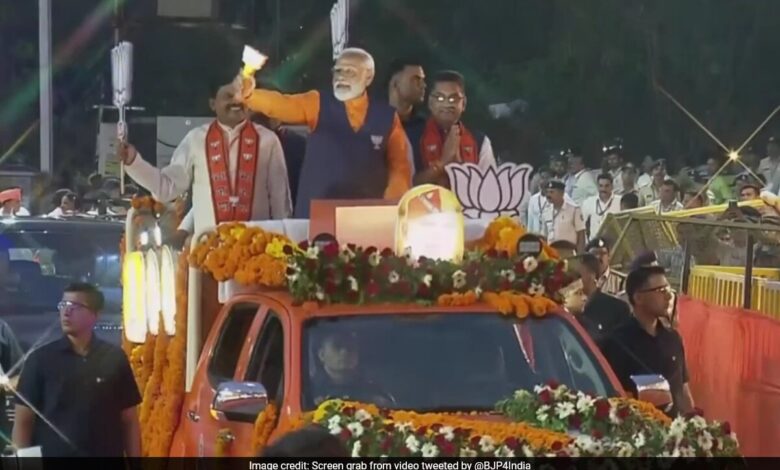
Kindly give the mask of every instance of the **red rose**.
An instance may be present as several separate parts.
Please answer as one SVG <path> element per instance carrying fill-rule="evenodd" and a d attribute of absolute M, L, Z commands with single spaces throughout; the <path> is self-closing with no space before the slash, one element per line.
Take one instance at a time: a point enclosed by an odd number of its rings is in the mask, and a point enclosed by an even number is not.
<path fill-rule="evenodd" d="M 347 441 L 352 438 L 352 433 L 347 429 L 345 428 L 344 427 L 339 435 L 339 436 L 343 441 Z"/>
<path fill-rule="evenodd" d="M 387 436 L 380 444 L 380 448 L 384 453 L 388 453 L 388 452 L 391 448 L 393 444 L 393 439 L 391 436 Z"/>
<path fill-rule="evenodd" d="M 679 446 L 682 447 L 688 447 L 689 445 L 689 440 L 686 438 L 682 438 L 680 441 Z"/>
<path fill-rule="evenodd" d="M 298 245 L 300 249 L 304 251 L 308 250 L 309 246 L 309 245 L 308 241 L 304 240 Z"/>
<path fill-rule="evenodd" d="M 365 428 L 370 428 L 372 425 L 373 424 L 371 419 L 366 419 L 361 422 L 361 425 Z"/>
<path fill-rule="evenodd" d="M 354 253 L 357 249 L 357 245 L 356 245 L 352 243 L 348 243 L 347 246 L 348 249 Z"/>
<path fill-rule="evenodd" d="M 306 269 L 311 271 L 316 269 L 317 267 L 317 261 L 313 259 L 309 259 L 307 258 L 305 262 L 306 264 Z"/>
<path fill-rule="evenodd" d="M 395 432 L 395 428 L 393 424 L 386 424 L 384 427 L 384 431 L 388 433 L 393 433 Z M 390 436 L 386 438 L 388 439 L 392 439 L 392 437 Z"/>
<path fill-rule="evenodd" d="M 601 420 L 608 419 L 609 417 L 611 406 L 608 400 L 604 399 L 600 399 L 595 402 L 595 418 Z"/>
<path fill-rule="evenodd" d="M 339 248 L 337 244 L 332 242 L 324 246 L 323 250 L 322 251 L 325 256 L 330 258 L 335 257 L 339 254 Z"/>
<path fill-rule="evenodd" d="M 464 437 L 468 436 L 470 432 L 469 430 L 461 428 L 455 428 L 453 432 L 453 433 L 455 436 Z"/>
<path fill-rule="evenodd" d="M 505 439 L 504 443 L 508 448 L 512 449 L 516 449 L 519 445 L 519 441 L 517 438 L 513 437 L 509 437 Z"/>
<path fill-rule="evenodd" d="M 547 381 L 546 385 L 552 389 L 553 390 L 557 389 L 560 385 L 558 382 L 553 379 L 551 379 Z"/>
<path fill-rule="evenodd" d="M 379 284 L 373 281 L 371 281 L 366 285 L 366 290 L 367 294 L 371 297 L 375 297 L 379 294 L 380 290 Z"/>
<path fill-rule="evenodd" d="M 502 250 L 498 252 L 498 258 L 501 259 L 508 259 L 509 257 L 509 255 L 507 251 Z"/>
<path fill-rule="evenodd" d="M 569 417 L 569 427 L 576 430 L 580 429 L 582 422 L 582 421 L 579 415 L 576 414 Z"/>
<path fill-rule="evenodd" d="M 286 274 L 289 276 L 295 275 L 296 271 L 294 268 L 290 267 L 289 267 L 286 269 Z"/>
<path fill-rule="evenodd" d="M 337 289 L 337 287 L 335 283 L 331 281 L 327 281 L 324 287 L 324 291 L 326 295 L 332 295 L 336 293 Z"/>
<path fill-rule="evenodd" d="M 441 455 L 444 456 L 456 456 L 456 448 L 455 446 L 452 442 L 446 441 L 439 446 Z"/>
<path fill-rule="evenodd" d="M 523 274 L 525 273 L 525 269 L 522 262 L 517 262 L 519 263 L 515 263 L 514 269 L 516 274 Z"/>
<path fill-rule="evenodd" d="M 342 408 L 342 413 L 348 416 L 352 416 L 355 412 L 356 411 L 354 407 L 349 406 Z"/>
<path fill-rule="evenodd" d="M 498 251 L 493 248 L 489 248 L 485 253 L 485 256 L 489 258 L 493 258 L 497 257 L 498 253 L 496 252 Z"/>
<path fill-rule="evenodd" d="M 591 434 L 593 438 L 599 440 L 604 438 L 604 434 L 600 431 L 596 429 L 594 429 Z"/>
<path fill-rule="evenodd" d="M 445 437 L 441 434 L 437 434 L 434 438 L 434 443 L 437 447 L 441 448 L 444 443 L 447 442 Z"/>
<path fill-rule="evenodd" d="M 438 423 L 434 423 L 434 424 L 430 426 L 431 430 L 435 432 L 439 432 L 440 428 L 441 430 L 442 425 Z"/>
<path fill-rule="evenodd" d="M 501 281 L 499 289 L 503 291 L 507 291 L 511 289 L 511 283 L 509 280 L 505 279 Z"/>
<path fill-rule="evenodd" d="M 364 250 L 364 252 L 366 255 L 370 255 L 378 251 L 376 247 L 372 246 L 370 246 Z"/>
<path fill-rule="evenodd" d="M 727 421 L 726 421 L 721 424 L 721 430 L 726 436 L 730 435 L 732 431 L 731 428 L 730 423 Z"/>
<path fill-rule="evenodd" d="M 481 439 L 479 436 L 475 436 L 471 438 L 469 442 L 470 446 L 474 447 L 479 445 Z"/>
<path fill-rule="evenodd" d="M 354 274 L 355 270 L 355 266 L 351 263 L 349 263 L 344 266 L 343 271 L 345 276 L 349 276 Z"/>
<path fill-rule="evenodd" d="M 549 389 L 543 389 L 539 394 L 538 396 L 540 401 L 544 404 L 548 405 L 552 403 L 553 399 L 552 394 Z"/>
<path fill-rule="evenodd" d="M 394 253 L 392 249 L 388 248 L 386 248 L 382 250 L 380 254 L 383 257 L 389 257 L 393 256 Z"/>
<path fill-rule="evenodd" d="M 359 292 L 358 292 L 350 290 L 345 295 L 347 302 L 351 302 L 353 303 L 358 301 L 359 297 Z"/>
<path fill-rule="evenodd" d="M 630 411 L 628 407 L 624 406 L 620 407 L 617 411 L 617 417 L 622 420 L 624 420 L 628 418 L 630 414 Z"/>
<path fill-rule="evenodd" d="M 560 441 L 556 441 L 552 444 L 551 449 L 552 450 L 556 452 L 559 451 L 564 447 Z"/>
<path fill-rule="evenodd" d="M 428 429 L 426 426 L 422 426 L 417 429 L 415 433 L 419 436 L 423 436 L 427 433 Z"/>
<path fill-rule="evenodd" d="M 425 298 L 426 298 L 430 297 L 431 291 L 430 293 L 430 288 L 424 284 L 421 284 L 418 288 L 418 296 Z"/>
<path fill-rule="evenodd" d="M 288 256 L 292 255 L 294 251 L 293 252 L 293 248 L 289 245 L 285 244 L 283 248 L 283 253 Z"/>

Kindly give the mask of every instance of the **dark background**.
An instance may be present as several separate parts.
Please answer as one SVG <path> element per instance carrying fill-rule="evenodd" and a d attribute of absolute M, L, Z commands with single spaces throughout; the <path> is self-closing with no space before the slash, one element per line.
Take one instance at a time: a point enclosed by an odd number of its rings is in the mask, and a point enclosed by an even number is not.
<path fill-rule="evenodd" d="M 711 140 L 654 88 L 654 80 L 663 85 L 729 146 L 737 147 L 780 101 L 780 3 L 776 0 L 479 0 L 352 0 L 350 45 L 366 47 L 378 61 L 375 89 L 383 89 L 388 62 L 398 56 L 415 56 L 423 62 L 429 77 L 439 67 L 461 70 L 467 78 L 469 102 L 466 122 L 489 133 L 502 159 L 539 163 L 548 151 L 568 145 L 584 147 L 591 165 L 599 164 L 598 150 L 605 139 L 624 137 L 629 154 L 637 161 L 645 154 L 668 158 L 674 164 L 703 162 L 703 154 L 716 148 Z M 134 104 L 148 110 L 133 117 L 164 115 L 207 115 L 207 84 L 217 77 L 230 77 L 239 64 L 242 46 L 247 41 L 272 56 L 259 78 L 286 91 L 302 91 L 329 83 L 331 56 L 329 12 L 332 0 L 221 0 L 217 21 L 183 24 L 157 17 L 155 0 L 126 0 L 122 36 L 135 44 Z M 109 50 L 113 45 L 113 0 L 53 0 L 55 75 L 55 168 L 82 168 L 88 173 L 94 170 L 97 114 L 92 105 L 111 102 Z M 0 154 L 5 152 L 37 118 L 37 2 L 32 0 L 1 0 L 0 5 Z M 520 98 L 529 103 L 526 112 L 497 122 L 489 117 L 486 105 Z M 38 166 L 38 133 L 33 131 L 9 161 Z M 775 119 L 755 142 L 761 155 L 768 132 L 780 129 Z"/>

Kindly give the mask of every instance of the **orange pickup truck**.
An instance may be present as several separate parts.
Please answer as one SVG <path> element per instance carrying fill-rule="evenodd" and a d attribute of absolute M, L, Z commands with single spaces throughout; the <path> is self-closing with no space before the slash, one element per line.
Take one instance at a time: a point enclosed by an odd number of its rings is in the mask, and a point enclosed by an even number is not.
<path fill-rule="evenodd" d="M 238 295 L 225 304 L 211 328 L 198 363 L 191 391 L 186 396 L 171 451 L 172 456 L 215 456 L 216 435 L 227 430 L 228 445 L 222 452 L 228 456 L 252 455 L 254 423 L 259 413 L 272 401 L 280 411 L 271 441 L 302 413 L 312 411 L 326 398 L 348 398 L 389 408 L 425 412 L 492 412 L 497 401 L 520 389 L 531 390 L 538 384 L 554 380 L 574 390 L 588 391 L 601 396 L 622 396 L 619 382 L 596 347 L 574 318 L 562 310 L 542 317 L 521 320 L 501 314 L 484 303 L 465 307 L 430 307 L 405 305 L 333 306 L 307 307 L 295 306 L 286 291 Z"/>

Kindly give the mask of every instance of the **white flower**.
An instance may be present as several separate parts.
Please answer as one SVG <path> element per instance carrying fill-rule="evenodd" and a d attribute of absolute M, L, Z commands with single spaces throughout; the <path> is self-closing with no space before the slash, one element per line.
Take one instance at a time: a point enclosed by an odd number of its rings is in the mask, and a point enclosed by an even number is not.
<path fill-rule="evenodd" d="M 484 436 L 480 439 L 479 443 L 480 447 L 483 452 L 492 452 L 495 448 L 495 442 L 492 437 L 488 436 Z"/>
<path fill-rule="evenodd" d="M 570 395 L 568 387 L 562 384 L 560 384 L 553 392 L 553 396 L 556 400 L 568 395 Z"/>
<path fill-rule="evenodd" d="M 629 443 L 625 442 L 621 442 L 619 443 L 618 444 L 618 451 L 617 456 L 620 457 L 628 457 L 632 456 L 634 452 L 634 448 Z"/>
<path fill-rule="evenodd" d="M 535 283 L 532 283 L 528 291 L 528 293 L 532 296 L 540 296 L 544 294 L 545 293 L 545 289 L 543 285 Z"/>
<path fill-rule="evenodd" d="M 507 281 L 512 282 L 516 279 L 516 276 L 514 270 L 510 270 L 509 269 L 505 270 L 502 270 L 499 274 L 507 280 Z"/>
<path fill-rule="evenodd" d="M 306 251 L 306 257 L 310 259 L 317 259 L 319 254 L 319 250 L 318 246 L 314 245 L 309 247 Z"/>
<path fill-rule="evenodd" d="M 477 286 L 474 290 L 475 296 L 479 299 L 481 298 L 483 291 L 484 290 L 480 287 L 482 286 Z"/>
<path fill-rule="evenodd" d="M 331 434 L 336 435 L 340 434 L 342 431 L 342 427 L 340 426 L 341 418 L 339 415 L 333 415 L 328 421 L 328 429 Z"/>
<path fill-rule="evenodd" d="M 432 443 L 428 443 L 424 444 L 421 449 L 422 456 L 425 457 L 435 457 L 439 455 L 439 450 L 437 446 Z"/>
<path fill-rule="evenodd" d="M 352 276 L 348 276 L 347 280 L 349 284 L 352 291 L 358 291 L 358 282 L 356 278 Z"/>
<path fill-rule="evenodd" d="M 394 425 L 395 429 L 401 433 L 404 433 L 412 429 L 412 423 L 410 422 L 405 422 L 403 423 L 397 423 Z"/>
<path fill-rule="evenodd" d="M 354 457 L 360 457 L 361 446 L 361 442 L 358 440 L 356 441 L 355 441 L 352 448 L 352 452 L 351 456 Z"/>
<path fill-rule="evenodd" d="M 431 274 L 427 274 L 423 277 L 422 282 L 426 287 L 430 287 L 433 279 L 433 277 Z"/>
<path fill-rule="evenodd" d="M 687 427 L 687 424 L 684 418 L 678 417 L 674 419 L 669 427 L 668 433 L 670 437 L 678 438 L 682 438 L 683 434 Z"/>
<path fill-rule="evenodd" d="M 373 252 L 369 255 L 368 260 L 369 264 L 374 267 L 378 266 L 381 260 L 381 255 L 380 253 L 375 251 L 376 252 Z"/>
<path fill-rule="evenodd" d="M 563 420 L 567 418 L 575 413 L 575 407 L 573 403 L 567 402 L 556 403 L 556 411 L 559 419 Z"/>
<path fill-rule="evenodd" d="M 461 457 L 475 457 L 478 455 L 477 452 L 471 449 L 467 448 L 461 448 L 459 455 Z"/>
<path fill-rule="evenodd" d="M 705 451 L 709 451 L 712 447 L 713 441 L 712 435 L 707 431 L 703 431 L 697 440 L 698 445 Z"/>
<path fill-rule="evenodd" d="M 523 260 L 523 268 L 527 273 L 531 273 L 535 271 L 538 267 L 538 261 L 535 257 L 529 256 Z"/>
<path fill-rule="evenodd" d="M 707 428 L 707 423 L 705 419 L 703 417 L 699 416 L 695 416 L 689 420 L 689 424 L 693 426 L 695 429 L 702 430 Z"/>
<path fill-rule="evenodd" d="M 547 405 L 543 405 L 538 408 L 537 407 L 536 416 L 537 420 L 543 423 L 548 420 L 548 414 L 547 414 L 550 409 L 551 408 Z"/>
<path fill-rule="evenodd" d="M 686 446 L 679 448 L 680 457 L 695 457 L 696 453 L 694 448 L 690 446 Z"/>
<path fill-rule="evenodd" d="M 420 443 L 418 439 L 413 435 L 409 435 L 405 441 L 405 442 L 406 447 L 413 453 L 417 453 L 420 449 Z"/>
<path fill-rule="evenodd" d="M 315 295 L 316 299 L 321 301 L 325 299 L 325 294 L 323 290 L 320 286 L 317 286 Z"/>
<path fill-rule="evenodd" d="M 400 279 L 400 278 L 399 274 L 395 271 L 391 271 L 388 277 L 388 281 L 392 284 L 398 283 Z"/>
<path fill-rule="evenodd" d="M 526 457 L 533 457 L 534 455 L 533 451 L 530 446 L 526 445 L 523 445 L 522 448 L 523 455 Z"/>
<path fill-rule="evenodd" d="M 642 432 L 638 432 L 633 436 L 634 446 L 638 448 L 642 448 L 645 445 L 646 441 L 644 434 Z"/>
<path fill-rule="evenodd" d="M 541 393 L 542 391 L 546 390 L 551 391 L 550 387 L 547 385 L 538 385 L 534 386 L 534 391 L 537 395 Z"/>
<path fill-rule="evenodd" d="M 441 428 L 440 427 L 439 433 L 448 441 L 452 441 L 454 438 L 454 428 L 450 426 L 445 426 Z"/>
<path fill-rule="evenodd" d="M 581 412 L 586 412 L 593 408 L 595 401 L 593 398 L 579 391 L 576 406 L 577 410 Z"/>
<path fill-rule="evenodd" d="M 594 443 L 594 439 L 590 436 L 585 434 L 579 434 L 575 439 L 573 443 L 575 447 L 585 452 L 590 452 L 592 448 Z"/>
<path fill-rule="evenodd" d="M 524 399 L 531 396 L 531 393 L 526 390 L 522 389 L 514 391 L 514 398 L 520 400 Z"/>
<path fill-rule="evenodd" d="M 617 406 L 611 403 L 610 411 L 609 416 L 610 422 L 614 424 L 620 424 L 621 420 L 618 416 L 617 413 Z"/>
<path fill-rule="evenodd" d="M 355 419 L 360 422 L 364 422 L 363 421 L 372 419 L 372 417 L 367 411 L 363 409 L 360 409 L 356 411 L 355 415 Z"/>
<path fill-rule="evenodd" d="M 494 456 L 499 457 L 515 457 L 515 452 L 504 445 L 503 445 L 497 449 L 494 453 Z"/>
<path fill-rule="evenodd" d="M 406 260 L 408 266 L 414 266 L 417 264 L 417 260 L 413 258 L 412 249 L 411 247 L 406 247 L 404 250 L 403 255 Z"/>
<path fill-rule="evenodd" d="M 459 270 L 452 274 L 453 284 L 454 289 L 460 289 L 466 286 L 467 276 L 465 272 L 461 270 Z"/>
<path fill-rule="evenodd" d="M 352 422 L 347 425 L 347 429 L 351 432 L 354 437 L 358 437 L 362 436 L 364 432 L 364 428 L 362 424 L 359 422 Z"/>

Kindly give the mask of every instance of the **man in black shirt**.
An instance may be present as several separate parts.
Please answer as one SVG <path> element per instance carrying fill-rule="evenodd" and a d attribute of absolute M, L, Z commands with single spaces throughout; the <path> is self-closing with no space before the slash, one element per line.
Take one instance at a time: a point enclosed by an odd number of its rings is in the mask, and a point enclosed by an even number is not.
<path fill-rule="evenodd" d="M 76 283 L 67 287 L 58 306 L 64 336 L 32 352 L 26 360 L 19 382 L 12 443 L 17 448 L 40 446 L 43 457 L 79 456 L 140 457 L 140 431 L 136 407 L 141 401 L 137 386 L 126 356 L 121 349 L 94 336 L 93 328 L 104 302 L 103 294 L 91 284 Z"/>
<path fill-rule="evenodd" d="M 694 403 L 688 383 L 689 378 L 686 363 L 683 342 L 678 332 L 664 326 L 660 320 L 666 316 L 672 300 L 671 288 L 665 276 L 664 268 L 657 266 L 644 266 L 631 271 L 626 281 L 626 294 L 635 314 L 612 333 L 602 345 L 602 351 L 625 389 L 635 392 L 635 387 L 631 379 L 632 375 L 660 374 L 668 381 L 673 400 L 672 415 L 693 411 Z"/>
<path fill-rule="evenodd" d="M 590 335 L 593 340 L 599 343 L 607 337 L 613 330 L 632 317 L 628 304 L 614 296 L 605 293 L 600 290 L 598 284 L 601 266 L 600 260 L 594 255 L 590 253 L 581 255 L 578 269 L 582 281 L 583 293 L 588 297 L 582 313 L 576 317 Z"/>

